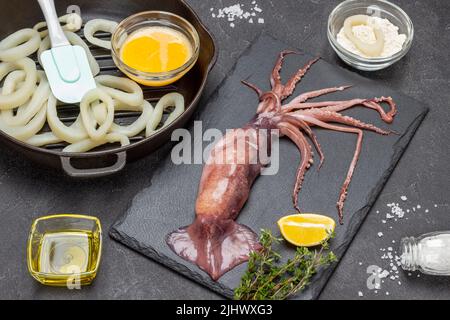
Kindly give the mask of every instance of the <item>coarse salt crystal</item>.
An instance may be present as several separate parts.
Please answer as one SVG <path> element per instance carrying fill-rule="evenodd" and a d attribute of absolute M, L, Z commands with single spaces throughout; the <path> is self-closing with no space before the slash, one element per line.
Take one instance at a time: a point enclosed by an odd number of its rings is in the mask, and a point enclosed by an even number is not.
<path fill-rule="evenodd" d="M 378 235 L 378 237 L 381 237 L 379 238 L 383 237 L 383 233 L 381 232 L 379 232 Z"/>
<path fill-rule="evenodd" d="M 401 196 L 401 200 L 403 201 L 407 201 L 409 199 L 405 196 Z"/>
<path fill-rule="evenodd" d="M 358 295 L 359 297 L 363 297 L 363 293 L 360 291 L 359 290 Z"/>

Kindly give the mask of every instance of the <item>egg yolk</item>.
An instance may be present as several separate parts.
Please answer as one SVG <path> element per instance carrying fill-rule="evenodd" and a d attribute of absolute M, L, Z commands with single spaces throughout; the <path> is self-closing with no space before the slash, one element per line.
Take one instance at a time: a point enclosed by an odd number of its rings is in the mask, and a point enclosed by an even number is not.
<path fill-rule="evenodd" d="M 143 72 L 159 73 L 171 71 L 177 69 L 185 64 L 192 56 L 192 47 L 186 36 L 180 32 L 171 28 L 165 27 L 150 27 L 138 31 L 127 39 L 122 48 L 121 53 L 121 57 L 123 62 L 130 67 Z"/>

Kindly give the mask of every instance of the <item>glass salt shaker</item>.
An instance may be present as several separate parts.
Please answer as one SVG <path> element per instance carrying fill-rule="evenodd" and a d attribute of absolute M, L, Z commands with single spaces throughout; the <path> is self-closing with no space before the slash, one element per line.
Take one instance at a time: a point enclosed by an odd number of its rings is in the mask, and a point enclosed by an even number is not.
<path fill-rule="evenodd" d="M 423 235 L 417 238 L 411 237 L 402 239 L 400 247 L 402 268 L 406 271 L 419 271 L 425 274 L 443 276 L 450 276 L 450 231 L 445 232 L 437 232 Z"/>

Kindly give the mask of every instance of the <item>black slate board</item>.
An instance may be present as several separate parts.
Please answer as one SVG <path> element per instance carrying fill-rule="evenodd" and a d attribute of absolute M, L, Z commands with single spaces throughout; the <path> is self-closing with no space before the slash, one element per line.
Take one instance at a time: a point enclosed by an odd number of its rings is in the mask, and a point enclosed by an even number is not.
<path fill-rule="evenodd" d="M 342 257 L 425 116 L 428 111 L 421 103 L 370 80 L 320 60 L 311 70 L 298 87 L 294 96 L 302 92 L 338 85 L 352 84 L 356 86 L 347 91 L 325 96 L 326 100 L 335 99 L 368 98 L 378 96 L 392 96 L 399 105 L 399 113 L 393 126 L 386 126 L 375 111 L 357 108 L 345 113 L 359 119 L 383 127 L 392 129 L 400 134 L 386 137 L 367 132 L 360 160 L 350 188 L 345 210 L 345 224 L 336 228 L 336 236 L 332 243 L 332 249 L 338 257 Z M 166 235 L 181 226 L 189 225 L 194 220 L 194 205 L 202 169 L 200 165 L 174 165 L 169 155 L 157 168 L 149 186 L 136 195 L 125 215 L 111 228 L 110 235 L 116 240 L 203 285 L 227 297 L 231 297 L 246 267 L 245 263 L 224 275 L 218 282 L 214 282 L 201 270 L 172 253 L 164 241 Z M 232 72 L 195 119 L 203 121 L 203 129 L 216 128 L 222 130 L 241 127 L 254 116 L 257 104 L 256 95 L 239 83 L 243 78 L 265 89 L 269 88 L 268 79 L 278 53 L 290 47 L 267 35 L 262 35 L 241 57 Z M 313 169 L 307 175 L 300 197 L 300 205 L 304 212 L 325 213 L 337 220 L 336 203 L 339 191 L 354 152 L 356 137 L 349 134 L 331 132 L 318 129 L 317 134 L 326 156 L 325 164 L 320 172 Z M 273 177 L 260 177 L 253 187 L 249 201 L 238 218 L 238 222 L 250 226 L 256 231 L 263 228 L 272 229 L 275 234 L 280 234 L 275 224 L 279 218 L 293 212 L 291 198 L 295 174 L 299 161 L 299 153 L 293 143 L 283 138 L 280 145 L 281 161 L 279 174 Z M 296 299 L 316 299 L 336 266 L 332 266 L 317 273 L 308 289 L 298 295 Z M 312 57 L 305 54 L 288 57 L 282 73 L 285 79 Z M 283 244 L 280 248 L 282 256 L 289 257 L 293 252 L 293 248 Z M 186 297 L 188 293 L 179 293 Z"/>

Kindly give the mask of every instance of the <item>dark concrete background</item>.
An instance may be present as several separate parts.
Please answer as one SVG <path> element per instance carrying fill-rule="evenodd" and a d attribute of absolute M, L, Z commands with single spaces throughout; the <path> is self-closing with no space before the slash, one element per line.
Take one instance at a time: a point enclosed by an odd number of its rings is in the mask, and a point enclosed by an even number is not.
<path fill-rule="evenodd" d="M 322 294 L 321 299 L 450 299 L 450 278 L 435 278 L 400 272 L 397 281 L 386 279 L 378 293 L 368 290 L 366 268 L 371 265 L 377 265 L 385 269 L 389 268 L 389 263 L 382 259 L 381 248 L 396 247 L 402 237 L 440 230 L 450 230 L 449 191 L 450 154 L 448 141 L 450 113 L 449 103 L 450 93 L 450 58 L 448 48 L 450 44 L 450 2 L 441 0 L 396 0 L 398 4 L 411 16 L 416 28 L 416 36 L 412 50 L 406 58 L 388 70 L 363 75 L 381 82 L 428 104 L 431 111 L 391 178 L 370 215 Z M 75 291 L 41 286 L 28 275 L 26 264 L 26 241 L 32 220 L 48 213 L 82 213 L 96 215 L 101 219 L 105 230 L 125 211 L 129 201 L 141 189 L 149 185 L 150 179 L 142 172 L 150 172 L 161 156 L 163 151 L 131 165 L 117 176 L 93 181 L 73 181 L 51 170 L 40 167 L 3 147 L 0 159 L 0 299 L 215 299 L 220 297 L 113 241 L 106 236 L 104 240 L 104 253 L 100 271 L 94 285 Z M 266 24 L 237 23 L 233 30 L 225 20 L 212 19 L 210 7 L 218 8 L 237 3 L 237 1 L 188 0 L 217 38 L 220 52 L 218 63 L 211 76 L 206 96 L 223 80 L 240 54 L 262 30 L 292 45 L 321 56 L 330 62 L 342 65 L 329 46 L 326 34 L 327 16 L 340 1 L 330 0 L 257 0 Z M 386 203 L 396 202 L 406 209 L 420 204 L 422 208 L 407 214 L 405 218 L 396 222 L 382 223 L 387 211 Z M 409 197 L 405 203 L 399 199 L 402 195 Z M 252 0 L 240 0 L 244 4 L 250 4 Z M 383 237 L 377 236 L 378 232 L 383 232 Z"/>

